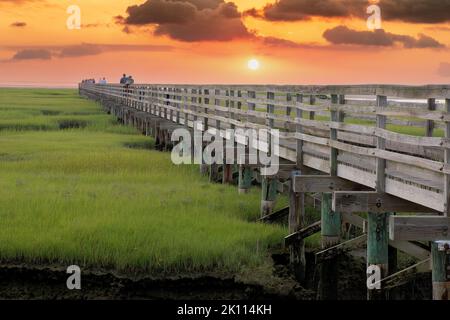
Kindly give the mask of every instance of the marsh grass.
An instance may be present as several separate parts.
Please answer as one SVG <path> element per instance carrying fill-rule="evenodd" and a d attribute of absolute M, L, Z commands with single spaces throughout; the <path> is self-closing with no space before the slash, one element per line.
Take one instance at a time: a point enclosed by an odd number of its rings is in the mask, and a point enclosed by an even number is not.
<path fill-rule="evenodd" d="M 153 142 L 147 137 L 139 135 L 133 128 L 120 125 L 110 116 L 103 113 L 97 104 L 78 98 L 75 90 L 0 89 L 0 259 L 37 263 L 77 264 L 84 267 L 107 268 L 128 272 L 195 272 L 207 270 L 237 271 L 243 266 L 260 264 L 269 247 L 281 242 L 287 231 L 281 226 L 258 224 L 254 222 L 259 214 L 260 191 L 255 187 L 249 195 L 238 195 L 236 187 L 209 183 L 207 178 L 200 176 L 196 166 L 176 166 L 171 163 L 170 154 L 149 150 Z M 61 127 L 61 121 L 76 121 L 85 125 Z"/>

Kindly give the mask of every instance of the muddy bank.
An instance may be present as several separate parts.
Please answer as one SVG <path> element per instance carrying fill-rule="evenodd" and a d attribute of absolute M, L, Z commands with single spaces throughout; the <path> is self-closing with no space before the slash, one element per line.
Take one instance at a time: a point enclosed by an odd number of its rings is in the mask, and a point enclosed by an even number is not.
<path fill-rule="evenodd" d="M 314 299 L 314 294 L 298 285 L 295 280 L 290 277 L 283 278 L 276 275 L 267 275 L 273 270 L 259 269 L 247 270 L 238 275 L 228 275 L 211 273 L 199 275 L 194 274 L 167 276 L 163 278 L 153 277 L 129 277 L 101 271 L 81 271 L 81 290 L 67 290 L 66 282 L 69 275 L 64 267 L 52 266 L 42 266 L 3 264 L 0 267 L 0 299 Z"/>
<path fill-rule="evenodd" d="M 185 274 L 167 275 L 163 277 L 142 275 L 138 276 L 130 276 L 103 270 L 82 270 L 81 279 L 82 290 L 68 290 L 66 284 L 67 279 L 70 275 L 66 273 L 66 267 L 54 265 L 40 266 L 27 264 L 9 263 L 0 263 L 0 299 L 188 299 L 286 299 L 313 300 L 317 298 L 317 288 L 320 278 L 320 265 L 314 265 L 314 252 L 310 251 L 307 255 L 307 282 L 301 286 L 295 279 L 289 265 L 289 255 L 285 252 L 277 252 L 272 254 L 265 263 L 256 268 L 246 269 L 235 275 L 223 273 Z M 366 290 L 365 262 L 362 258 L 346 254 L 339 257 L 337 265 L 339 277 L 338 282 L 338 300 L 366 300 Z M 390 291 L 390 299 L 431 299 L 431 279 L 429 273 L 419 274 L 411 281 Z"/>

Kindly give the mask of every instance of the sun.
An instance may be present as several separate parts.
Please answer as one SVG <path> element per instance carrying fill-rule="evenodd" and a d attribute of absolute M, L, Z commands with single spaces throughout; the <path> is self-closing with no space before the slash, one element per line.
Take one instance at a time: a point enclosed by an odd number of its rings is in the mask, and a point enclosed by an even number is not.
<path fill-rule="evenodd" d="M 250 59 L 252 60 L 249 60 L 247 65 L 250 70 L 258 70 L 260 68 L 260 64 L 258 60 L 254 59 Z"/>

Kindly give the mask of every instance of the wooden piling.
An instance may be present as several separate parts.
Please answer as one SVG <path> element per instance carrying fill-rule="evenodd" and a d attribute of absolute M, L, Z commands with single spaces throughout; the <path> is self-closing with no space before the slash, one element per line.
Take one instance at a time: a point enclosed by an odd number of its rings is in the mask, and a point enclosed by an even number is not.
<path fill-rule="evenodd" d="M 431 245 L 432 263 L 432 270 L 433 292 L 433 300 L 449 300 L 450 296 L 450 277 L 448 269 L 450 265 L 449 261 L 450 257 L 450 252 L 449 243 L 444 243 L 444 242 L 439 245 L 438 242 L 433 241 Z"/>
<path fill-rule="evenodd" d="M 233 182 L 233 165 L 224 163 L 226 164 L 223 164 L 222 181 L 223 184 L 232 184 Z"/>
<path fill-rule="evenodd" d="M 299 171 L 294 171 L 291 175 L 291 179 L 289 199 L 289 233 L 291 234 L 296 232 L 304 227 L 304 221 L 305 209 L 304 205 L 305 201 L 304 197 L 304 193 L 295 193 L 293 185 L 295 177 L 300 175 L 302 173 Z M 300 283 L 304 283 L 306 270 L 305 247 L 304 241 L 305 240 L 301 239 L 292 243 L 290 247 L 290 261 L 296 278 Z"/>
<path fill-rule="evenodd" d="M 277 186 L 278 182 L 276 178 L 274 177 L 263 176 L 262 179 L 262 188 L 261 211 L 261 217 L 263 217 L 272 213 L 275 205 L 275 203 L 277 192 Z"/>
<path fill-rule="evenodd" d="M 326 249 L 338 244 L 339 244 L 341 236 L 341 214 L 332 210 L 332 193 L 322 193 L 321 210 L 321 243 L 322 249 Z M 338 296 L 338 269 L 339 257 L 338 255 L 334 257 L 323 261 L 320 266 L 320 278 L 318 292 L 318 298 L 321 300 L 337 300 Z"/>
<path fill-rule="evenodd" d="M 249 167 L 244 165 L 240 165 L 239 168 L 238 188 L 239 194 L 243 194 L 248 193 L 251 187 L 253 176 L 253 170 Z"/>
<path fill-rule="evenodd" d="M 219 173 L 219 166 L 215 163 L 209 165 L 209 181 L 215 183 L 218 181 Z"/>
<path fill-rule="evenodd" d="M 376 213 L 368 212 L 368 224 L 367 247 L 367 267 L 374 265 L 378 267 L 380 271 L 381 279 L 386 277 L 389 272 L 388 266 L 389 258 L 389 238 L 388 225 L 389 213 Z M 379 289 L 368 290 L 368 300 L 386 300 L 386 293 L 382 287 Z"/>
<path fill-rule="evenodd" d="M 200 169 L 200 174 L 203 175 L 207 175 L 209 171 L 209 166 L 207 164 L 203 163 L 199 165 Z"/>

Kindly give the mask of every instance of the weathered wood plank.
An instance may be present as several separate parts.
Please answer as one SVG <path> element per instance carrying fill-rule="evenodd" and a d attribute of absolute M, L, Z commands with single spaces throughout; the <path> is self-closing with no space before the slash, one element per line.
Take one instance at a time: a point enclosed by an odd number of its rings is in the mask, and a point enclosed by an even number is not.
<path fill-rule="evenodd" d="M 408 241 L 395 241 L 389 240 L 389 245 L 407 254 L 420 260 L 425 260 L 430 258 L 431 254 L 430 250 L 427 250 L 422 247 L 417 245 L 412 242 Z"/>
<path fill-rule="evenodd" d="M 321 231 L 321 221 L 318 221 L 314 223 L 285 237 L 285 245 L 288 246 L 293 244 L 294 242 L 302 240 L 312 235 Z"/>
<path fill-rule="evenodd" d="M 387 290 L 400 286 L 409 282 L 416 278 L 418 272 L 426 272 L 429 268 L 431 258 L 427 258 L 413 265 L 395 273 L 386 277 L 377 282 L 373 285 L 377 285 L 378 283 Z"/>
<path fill-rule="evenodd" d="M 333 193 L 333 211 L 353 213 L 354 212 L 358 213 L 359 212 L 406 212 L 410 213 L 417 212 L 422 213 L 433 212 L 433 210 L 415 203 L 384 193 L 380 193 L 372 191 L 358 191 L 354 192 L 338 191 Z"/>
<path fill-rule="evenodd" d="M 348 223 L 359 228 L 363 230 L 364 234 L 367 230 L 367 220 L 353 213 L 343 212 L 342 214 L 342 218 L 343 222 Z"/>
<path fill-rule="evenodd" d="M 429 217 L 425 216 L 391 216 L 389 222 L 389 235 L 391 240 L 398 241 L 407 241 L 416 240 L 423 241 L 446 240 L 450 240 L 450 234 L 449 230 L 450 226 L 450 218 L 446 217 L 436 216 Z"/>
<path fill-rule="evenodd" d="M 304 192 L 330 192 L 342 190 L 346 190 L 349 191 L 364 188 L 359 185 L 347 180 L 338 177 L 318 175 L 302 175 L 300 176 L 295 176 L 293 183 L 293 191 L 297 193 Z"/>
<path fill-rule="evenodd" d="M 319 263 L 326 259 L 329 259 L 334 257 L 337 255 L 353 250 L 360 248 L 365 246 L 367 239 L 367 235 L 365 234 L 349 240 L 348 240 L 337 245 L 315 253 L 316 263 Z"/>
<path fill-rule="evenodd" d="M 289 206 L 284 208 L 283 208 L 263 217 L 259 218 L 259 221 L 264 222 L 272 222 L 276 220 L 280 219 L 289 215 Z"/>

